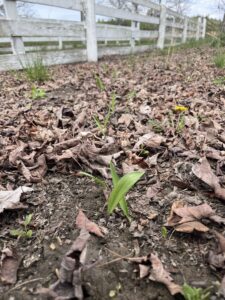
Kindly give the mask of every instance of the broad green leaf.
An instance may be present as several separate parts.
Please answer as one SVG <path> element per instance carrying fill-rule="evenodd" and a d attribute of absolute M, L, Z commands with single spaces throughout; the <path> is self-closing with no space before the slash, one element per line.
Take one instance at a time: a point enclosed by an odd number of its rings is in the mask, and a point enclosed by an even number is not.
<path fill-rule="evenodd" d="M 32 230 L 28 230 L 26 233 L 26 237 L 31 238 L 33 233 Z"/>
<path fill-rule="evenodd" d="M 97 177 L 85 172 L 81 171 L 80 170 L 79 174 L 82 175 L 86 176 L 90 178 L 97 184 L 105 188 L 106 188 L 107 185 L 105 181 L 100 179 L 100 178 Z"/>
<path fill-rule="evenodd" d="M 23 230 L 11 230 L 10 233 L 10 235 L 20 237 L 18 236 L 23 236 L 24 232 Z"/>
<path fill-rule="evenodd" d="M 119 200 L 119 204 L 124 214 L 128 219 L 129 220 L 130 220 L 129 211 L 129 209 L 126 201 L 125 196 L 123 197 Z M 120 179 L 120 178 L 116 172 L 115 166 L 114 166 L 112 162 L 110 162 L 110 169 L 113 183 L 114 189 L 115 187 L 118 183 Z"/>
<path fill-rule="evenodd" d="M 24 225 L 26 228 L 27 224 L 28 226 L 31 221 L 33 214 L 28 214 L 30 215 L 27 215 L 24 221 Z"/>
<path fill-rule="evenodd" d="M 125 175 L 121 178 L 113 189 L 110 195 L 108 202 L 108 212 L 110 215 L 117 206 L 120 201 L 135 184 L 144 174 L 144 172 L 133 172 Z"/>

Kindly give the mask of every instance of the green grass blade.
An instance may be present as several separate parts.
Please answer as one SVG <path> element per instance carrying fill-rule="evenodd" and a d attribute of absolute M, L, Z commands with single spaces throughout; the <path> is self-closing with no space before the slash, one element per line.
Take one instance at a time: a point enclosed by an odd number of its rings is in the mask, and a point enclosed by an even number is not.
<path fill-rule="evenodd" d="M 120 208 L 121 208 L 124 214 L 128 219 L 129 220 L 130 220 L 129 211 L 129 210 L 125 197 L 122 197 L 119 201 Z M 114 188 L 117 185 L 120 179 L 120 178 L 116 172 L 115 166 L 114 166 L 112 162 L 110 162 L 110 168 L 113 184 Z"/>
<path fill-rule="evenodd" d="M 133 172 L 125 175 L 121 178 L 113 189 L 110 195 L 108 202 L 108 213 L 111 214 L 121 200 L 121 198 L 125 197 L 126 194 L 144 174 L 144 172 Z"/>
<path fill-rule="evenodd" d="M 106 182 L 103 180 L 97 177 L 85 172 L 81 171 L 80 170 L 79 175 L 83 175 L 90 178 L 97 184 L 105 188 L 107 187 Z"/>

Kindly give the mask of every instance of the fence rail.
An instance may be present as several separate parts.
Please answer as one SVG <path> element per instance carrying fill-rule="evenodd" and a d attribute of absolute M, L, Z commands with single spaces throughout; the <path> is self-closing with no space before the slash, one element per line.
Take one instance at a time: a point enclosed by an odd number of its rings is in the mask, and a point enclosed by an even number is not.
<path fill-rule="evenodd" d="M 80 12 L 80 21 L 66 21 L 31 18 L 23 18 L 18 15 L 17 11 L 16 0 L 3 0 L 5 12 L 5 17 L 0 17 L 0 71 L 24 68 L 38 57 L 41 57 L 46 65 L 69 63 L 84 61 L 96 61 L 104 55 L 127 54 L 141 52 L 155 48 L 163 49 L 167 45 L 171 46 L 183 43 L 192 38 L 198 40 L 205 37 L 206 25 L 206 19 L 200 17 L 194 20 L 179 14 L 161 5 L 154 3 L 149 0 L 137 0 L 127 1 L 130 6 L 130 10 L 119 9 L 99 4 L 94 0 L 20 0 L 23 2 L 63 8 Z M 126 26 L 106 24 L 98 21 L 103 17 L 126 20 Z"/>

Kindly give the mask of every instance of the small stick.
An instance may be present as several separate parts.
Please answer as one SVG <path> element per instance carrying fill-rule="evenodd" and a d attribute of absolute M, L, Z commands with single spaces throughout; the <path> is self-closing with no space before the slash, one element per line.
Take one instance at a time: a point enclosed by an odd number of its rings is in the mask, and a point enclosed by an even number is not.
<path fill-rule="evenodd" d="M 29 280 L 17 285 L 11 289 L 6 292 L 7 293 L 9 293 L 27 284 L 37 281 L 44 279 L 42 278 L 37 278 Z"/>

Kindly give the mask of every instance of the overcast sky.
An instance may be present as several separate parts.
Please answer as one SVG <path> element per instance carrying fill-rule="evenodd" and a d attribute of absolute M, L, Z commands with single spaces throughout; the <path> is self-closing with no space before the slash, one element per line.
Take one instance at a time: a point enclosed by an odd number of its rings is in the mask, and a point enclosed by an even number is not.
<path fill-rule="evenodd" d="M 215 18 L 222 18 L 223 12 L 218 10 L 218 1 L 220 0 L 191 0 L 192 4 L 190 4 L 189 11 L 186 13 L 190 16 L 200 15 L 205 16 L 209 16 Z M 78 20 L 79 16 L 79 13 L 74 11 L 56 8 L 38 5 L 32 5 L 35 12 L 36 17 L 45 18 L 61 19 L 74 20 Z M 0 0 L 0 4 L 1 2 L 3 0 Z"/>

